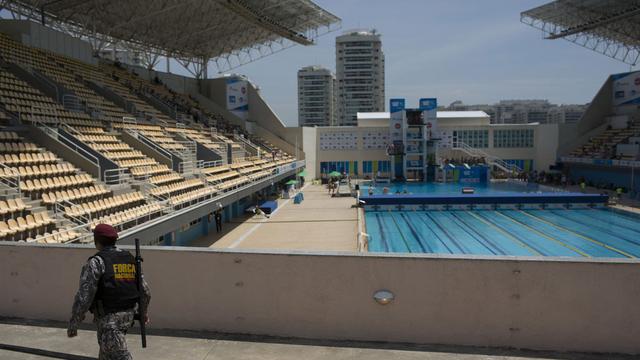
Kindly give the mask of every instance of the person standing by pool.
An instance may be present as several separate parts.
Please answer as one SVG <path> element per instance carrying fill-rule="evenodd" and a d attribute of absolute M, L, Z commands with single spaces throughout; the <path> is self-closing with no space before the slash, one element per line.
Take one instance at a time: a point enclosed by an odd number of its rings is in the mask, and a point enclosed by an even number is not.
<path fill-rule="evenodd" d="M 583 179 L 580 183 L 580 188 L 582 193 L 585 193 L 586 191 L 586 183 Z"/>
<path fill-rule="evenodd" d="M 222 218 L 221 209 L 219 209 L 215 211 L 214 216 L 216 227 L 216 232 L 218 233 L 222 231 Z"/>
<path fill-rule="evenodd" d="M 369 187 L 368 191 L 368 195 L 371 196 L 375 193 L 374 192 L 373 187 Z"/>

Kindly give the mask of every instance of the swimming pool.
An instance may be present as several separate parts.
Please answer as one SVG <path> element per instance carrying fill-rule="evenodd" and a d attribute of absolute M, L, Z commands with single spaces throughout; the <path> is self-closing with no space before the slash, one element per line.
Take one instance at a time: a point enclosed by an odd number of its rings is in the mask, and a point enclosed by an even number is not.
<path fill-rule="evenodd" d="M 520 192 L 521 193 L 544 192 L 561 192 L 564 190 L 539 185 L 535 183 L 528 183 L 517 181 L 504 181 L 502 182 L 492 182 L 485 184 L 470 184 L 448 183 L 377 183 L 374 187 L 374 194 L 383 194 L 384 187 L 388 188 L 390 194 L 406 192 L 412 194 L 435 194 L 439 195 L 456 194 L 460 194 L 463 187 L 473 187 L 476 194 L 494 194 Z M 362 194 L 367 194 L 371 183 L 366 183 L 362 185 Z"/>
<path fill-rule="evenodd" d="M 369 252 L 378 252 L 454 254 L 533 256 L 640 258 L 640 218 L 634 214 L 618 212 L 605 208 L 586 209 L 570 209 L 538 210 L 532 209 L 421 211 L 365 211 L 366 230 L 369 235 Z"/>

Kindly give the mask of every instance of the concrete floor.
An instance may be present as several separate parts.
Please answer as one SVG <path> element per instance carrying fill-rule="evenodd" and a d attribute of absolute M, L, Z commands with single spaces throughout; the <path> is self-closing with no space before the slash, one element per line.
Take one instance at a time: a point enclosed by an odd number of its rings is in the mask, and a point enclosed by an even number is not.
<path fill-rule="evenodd" d="M 303 359 L 307 360 L 326 359 L 339 360 L 343 359 L 400 360 L 424 359 L 429 360 L 476 360 L 563 359 L 600 360 L 633 359 L 629 356 L 557 353 L 446 346 L 421 346 L 394 344 L 339 342 L 326 342 L 280 339 L 225 335 L 211 335 L 192 332 L 165 335 L 148 335 L 148 348 L 142 350 L 137 333 L 126 336 L 134 359 L 152 359 L 227 360 L 293 360 Z M 98 350 L 94 330 L 80 330 L 77 338 L 67 339 L 64 324 L 25 323 L 18 321 L 0 321 L 0 359 L 7 360 L 46 359 L 72 359 L 81 360 L 96 359 Z"/>
<path fill-rule="evenodd" d="M 214 234 L 194 242 L 191 246 L 208 246 L 216 248 L 257 249 L 277 249 L 327 251 L 356 251 L 357 216 L 356 209 L 351 206 L 355 204 L 355 199 L 351 197 L 330 197 L 325 186 L 309 184 L 303 188 L 304 200 L 301 204 L 294 204 L 292 200 L 279 199 L 277 211 L 268 219 L 258 215 L 234 220 L 233 222 L 224 224 L 223 228 L 224 232 L 219 235 Z"/>

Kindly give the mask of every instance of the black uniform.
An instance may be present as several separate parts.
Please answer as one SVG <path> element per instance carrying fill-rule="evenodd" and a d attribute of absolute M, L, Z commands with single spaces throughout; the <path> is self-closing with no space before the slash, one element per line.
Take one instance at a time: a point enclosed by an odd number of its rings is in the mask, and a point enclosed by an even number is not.
<path fill-rule="evenodd" d="M 222 215 L 220 211 L 216 211 L 214 215 L 215 219 L 216 227 L 216 231 L 218 232 L 222 231 Z"/>
<path fill-rule="evenodd" d="M 75 298 L 69 328 L 76 329 L 83 319 L 87 310 L 91 311 L 94 315 L 94 321 L 97 326 L 97 335 L 100 348 L 99 360 L 131 359 L 125 339 L 126 332 L 133 324 L 138 295 L 135 279 L 135 259 L 129 252 L 112 247 L 107 247 L 90 258 L 83 268 L 81 273 L 80 286 Z M 143 278 L 142 284 L 144 293 L 143 302 L 148 305 L 150 298 L 150 290 Z"/>

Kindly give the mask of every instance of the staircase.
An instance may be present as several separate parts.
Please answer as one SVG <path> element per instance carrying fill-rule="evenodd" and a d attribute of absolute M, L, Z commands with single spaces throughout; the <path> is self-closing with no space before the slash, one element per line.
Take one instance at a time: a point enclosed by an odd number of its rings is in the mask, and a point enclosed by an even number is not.
<path fill-rule="evenodd" d="M 452 150 L 457 150 L 475 158 L 484 158 L 486 162 L 490 165 L 495 166 L 506 172 L 514 173 L 512 172 L 518 173 L 523 172 L 521 168 L 514 164 L 510 164 L 506 162 L 502 159 L 496 156 L 490 155 L 483 151 L 479 149 L 470 146 L 463 142 L 458 141 L 453 144 Z"/>

